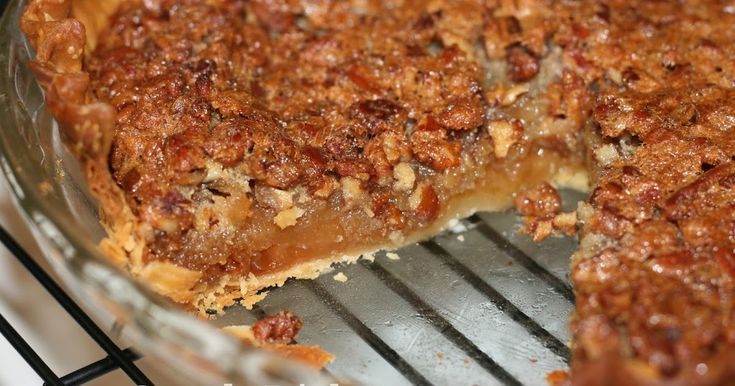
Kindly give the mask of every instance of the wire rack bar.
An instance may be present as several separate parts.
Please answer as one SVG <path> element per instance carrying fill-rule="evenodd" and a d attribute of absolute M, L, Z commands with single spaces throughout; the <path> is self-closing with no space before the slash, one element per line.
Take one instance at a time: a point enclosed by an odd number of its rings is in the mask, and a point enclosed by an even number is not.
<path fill-rule="evenodd" d="M 108 355 L 113 362 L 123 370 L 136 385 L 150 385 L 154 384 L 147 377 L 124 353 L 92 320 L 64 291 L 7 232 L 4 227 L 0 226 L 0 241 L 47 291 Z"/>
<path fill-rule="evenodd" d="M 49 385 L 56 386 L 64 386 L 63 382 L 58 377 L 38 355 L 33 349 L 12 326 L 1 314 L 0 316 L 0 332 L 39 376 Z"/>
<path fill-rule="evenodd" d="M 77 370 L 61 378 L 61 382 L 66 386 L 76 386 L 85 384 L 106 374 L 119 368 L 119 366 L 108 356 L 100 360 Z M 133 361 L 140 359 L 139 355 L 130 349 L 129 348 L 122 351 L 128 360 Z"/>

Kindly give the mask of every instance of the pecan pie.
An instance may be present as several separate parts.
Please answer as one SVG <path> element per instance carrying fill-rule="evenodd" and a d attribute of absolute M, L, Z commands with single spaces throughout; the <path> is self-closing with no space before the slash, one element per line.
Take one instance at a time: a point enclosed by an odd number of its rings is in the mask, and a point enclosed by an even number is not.
<path fill-rule="evenodd" d="M 572 381 L 581 384 L 729 384 L 735 375 L 735 3 L 724 1 L 378 0 L 116 0 L 31 0 L 20 25 L 38 52 L 33 68 L 67 140 L 80 159 L 109 235 L 101 247 L 116 264 L 176 301 L 202 309 L 220 309 L 239 299 L 248 306 L 264 296 L 262 290 L 293 277 L 312 278 L 339 261 L 352 261 L 363 252 L 395 247 L 435 234 L 453 220 L 479 210 L 500 210 L 515 201 L 528 225 L 523 229 L 537 240 L 574 229 L 575 214 L 559 212 L 558 197 L 552 186 L 593 187 L 589 201 L 578 206 L 582 243 L 571 264 L 578 309 L 572 321 L 573 340 Z"/>

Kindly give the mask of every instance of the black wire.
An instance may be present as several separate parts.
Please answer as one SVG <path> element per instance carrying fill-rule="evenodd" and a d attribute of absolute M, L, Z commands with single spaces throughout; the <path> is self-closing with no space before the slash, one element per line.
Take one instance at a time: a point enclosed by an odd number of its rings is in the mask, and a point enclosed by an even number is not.
<path fill-rule="evenodd" d="M 128 376 L 136 385 L 154 385 L 137 366 L 127 358 L 123 352 L 59 286 L 7 232 L 4 227 L 0 226 L 0 240 L 5 246 L 38 281 L 49 293 L 90 336 Z"/>
<path fill-rule="evenodd" d="M 59 386 L 63 386 L 64 385 L 58 377 L 37 354 L 33 349 L 12 326 L 0 313 L 0 332 L 31 367 L 48 385 Z"/>
<path fill-rule="evenodd" d="M 64 376 L 61 379 L 64 385 L 69 386 L 75 386 L 82 385 L 100 377 L 118 368 L 114 361 L 108 356 L 107 357 L 88 365 Z M 139 355 L 130 349 L 123 350 L 123 352 L 128 360 L 133 361 L 140 359 Z"/>

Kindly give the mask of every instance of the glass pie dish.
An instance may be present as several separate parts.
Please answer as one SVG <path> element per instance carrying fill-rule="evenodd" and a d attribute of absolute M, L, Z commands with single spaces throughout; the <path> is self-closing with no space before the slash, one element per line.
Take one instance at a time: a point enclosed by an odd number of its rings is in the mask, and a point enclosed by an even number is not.
<path fill-rule="evenodd" d="M 314 373 L 290 361 L 247 348 L 218 330 L 222 326 L 250 324 L 260 316 L 288 308 L 303 319 L 305 325 L 298 342 L 319 345 L 338 357 L 327 371 L 340 379 L 349 378 L 365 384 L 472 384 L 540 384 L 550 371 L 564 369 L 569 358 L 567 322 L 574 301 L 568 279 L 568 258 L 576 244 L 572 238 L 554 238 L 538 246 L 512 231 L 518 227 L 518 218 L 510 213 L 481 214 L 460 222 L 433 240 L 365 258 L 358 264 L 336 268 L 341 276 L 325 275 L 315 281 L 292 281 L 274 290 L 254 311 L 234 306 L 222 317 L 206 322 L 186 313 L 108 264 L 96 247 L 105 234 L 99 223 L 97 205 L 86 189 L 75 157 L 63 146 L 55 122 L 44 107 L 43 94 L 26 66 L 32 54 L 17 25 L 24 2 L 16 1 L 9 5 L 2 20 L 0 66 L 6 73 L 0 80 L 0 114 L 4 125 L 0 135 L 0 163 L 19 205 L 50 263 L 74 295 L 90 309 L 99 321 L 115 320 L 125 325 L 126 338 L 141 352 L 161 359 L 183 376 L 180 382 L 210 384 L 330 384 L 330 376 Z M 565 201 L 573 204 L 578 195 L 564 191 Z"/>

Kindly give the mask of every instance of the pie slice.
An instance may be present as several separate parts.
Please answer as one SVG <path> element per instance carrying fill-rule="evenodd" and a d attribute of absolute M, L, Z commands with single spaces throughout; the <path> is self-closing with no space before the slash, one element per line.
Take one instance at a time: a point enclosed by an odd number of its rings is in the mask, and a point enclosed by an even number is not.
<path fill-rule="evenodd" d="M 526 192 L 515 200 L 528 223 L 525 230 L 539 240 L 559 230 L 568 232 L 575 215 L 558 213 L 558 197 L 550 185 L 585 188 L 589 179 L 593 188 L 589 202 L 580 204 L 581 245 L 571 264 L 578 309 L 573 320 L 572 382 L 579 384 L 727 384 L 735 378 L 735 312 L 733 306 L 735 271 L 735 165 L 735 5 L 723 1 L 665 2 L 418 0 L 414 1 L 218 0 L 84 1 L 32 0 L 20 24 L 38 53 L 32 66 L 69 143 L 81 160 L 110 236 L 101 245 L 113 262 L 176 301 L 201 310 L 219 310 L 239 299 L 246 306 L 264 297 L 262 290 L 292 277 L 309 278 L 369 251 L 396 247 L 433 235 L 455 219 L 477 211 L 506 209 L 517 192 Z"/>

